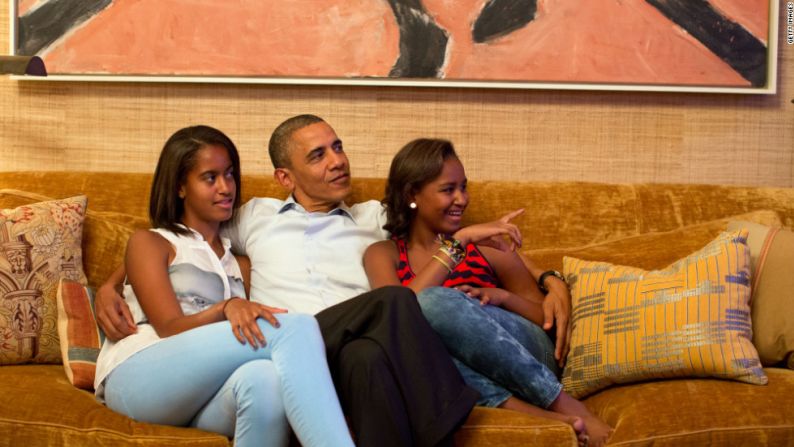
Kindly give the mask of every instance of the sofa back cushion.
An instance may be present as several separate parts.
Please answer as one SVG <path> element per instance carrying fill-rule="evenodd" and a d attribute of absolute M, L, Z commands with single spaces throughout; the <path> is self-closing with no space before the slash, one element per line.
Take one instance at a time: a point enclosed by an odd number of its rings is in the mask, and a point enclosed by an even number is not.
<path fill-rule="evenodd" d="M 776 212 L 771 210 L 758 210 L 736 216 L 717 219 L 687 226 L 673 230 L 652 232 L 576 247 L 565 247 L 522 251 L 522 255 L 529 257 L 537 265 L 544 269 L 563 270 L 563 257 L 568 256 L 588 260 L 597 260 L 622 265 L 629 265 L 648 270 L 659 269 L 699 249 L 728 229 L 729 223 L 737 219 L 773 226 L 780 226 L 781 221 Z"/>
<path fill-rule="evenodd" d="M 148 228 L 149 224 L 147 220 L 133 216 L 125 215 L 118 213 L 109 213 L 93 212 L 89 210 L 86 216 L 84 227 L 84 266 L 88 284 L 93 287 L 97 287 L 103 283 L 115 269 L 123 264 L 128 239 L 136 229 Z"/>
<path fill-rule="evenodd" d="M 524 182 L 471 181 L 469 185 L 471 204 L 464 217 L 467 223 L 490 221 L 518 208 L 526 208 L 526 213 L 515 221 L 523 233 L 525 249 L 551 249 L 583 246 L 651 232 L 665 232 L 695 224 L 763 209 L 775 210 L 780 216 L 784 227 L 794 228 L 794 189 L 704 185 L 630 184 L 613 184 L 578 182 L 536 182 L 528 178 Z M 16 188 L 56 197 L 84 194 L 89 197 L 91 210 L 123 214 L 146 220 L 152 173 L 86 172 L 40 172 L 0 172 L 0 188 Z M 243 167 L 242 201 L 254 196 L 284 198 L 288 193 L 268 174 L 261 174 Z M 354 171 L 353 191 L 348 203 L 383 198 L 385 180 L 381 178 L 366 178 Z"/>

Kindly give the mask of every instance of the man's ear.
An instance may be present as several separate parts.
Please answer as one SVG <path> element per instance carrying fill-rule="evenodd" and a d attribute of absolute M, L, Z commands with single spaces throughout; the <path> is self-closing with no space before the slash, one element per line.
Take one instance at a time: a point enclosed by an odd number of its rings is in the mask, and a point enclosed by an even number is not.
<path fill-rule="evenodd" d="M 291 172 L 286 168 L 276 168 L 274 172 L 274 177 L 277 182 L 284 188 L 288 190 L 289 192 L 293 192 L 295 186 L 292 177 Z"/>

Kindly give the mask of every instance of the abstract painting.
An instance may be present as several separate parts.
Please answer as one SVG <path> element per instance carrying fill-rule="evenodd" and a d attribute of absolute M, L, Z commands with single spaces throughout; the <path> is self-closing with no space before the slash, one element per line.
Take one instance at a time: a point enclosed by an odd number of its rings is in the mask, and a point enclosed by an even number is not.
<path fill-rule="evenodd" d="M 15 55 L 41 55 L 50 74 L 65 75 L 228 78 L 232 81 L 289 79 L 295 82 L 314 80 L 401 82 L 429 81 L 431 85 L 528 85 L 625 86 L 765 90 L 774 85 L 776 20 L 778 0 L 301 0 L 277 1 L 229 0 L 12 0 L 12 39 Z"/>

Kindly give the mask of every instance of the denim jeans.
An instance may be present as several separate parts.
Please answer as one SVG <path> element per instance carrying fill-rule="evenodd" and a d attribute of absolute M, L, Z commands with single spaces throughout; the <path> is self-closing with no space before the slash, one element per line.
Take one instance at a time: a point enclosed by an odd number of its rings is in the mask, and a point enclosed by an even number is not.
<path fill-rule="evenodd" d="M 241 345 L 233 335 L 229 323 L 225 321 L 206 325 L 169 337 L 137 353 L 115 368 L 105 381 L 105 397 L 108 407 L 140 421 L 179 426 L 191 426 L 235 437 L 235 446 L 287 445 L 289 441 L 289 421 L 302 445 L 353 446 L 327 365 L 324 344 L 316 321 L 311 315 L 279 314 L 280 329 L 275 328 L 260 318 L 258 322 L 267 343 L 265 347 L 254 350 L 249 344 Z"/>
<path fill-rule="evenodd" d="M 419 293 L 418 298 L 423 313 L 433 329 L 439 334 L 455 361 L 468 385 L 480 392 L 481 400 L 478 404 L 486 406 L 498 406 L 512 395 L 539 407 L 546 408 L 558 397 L 563 387 L 557 379 L 559 371 L 554 358 L 554 346 L 542 328 L 516 314 L 492 305 L 481 306 L 480 302 L 455 289 L 440 287 L 431 287 Z"/>

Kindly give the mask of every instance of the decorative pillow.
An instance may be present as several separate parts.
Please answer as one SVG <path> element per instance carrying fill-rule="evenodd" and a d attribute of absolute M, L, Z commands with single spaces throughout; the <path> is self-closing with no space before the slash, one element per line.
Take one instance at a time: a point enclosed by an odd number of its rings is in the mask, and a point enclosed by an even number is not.
<path fill-rule="evenodd" d="M 564 272 L 570 284 L 573 304 L 571 347 L 562 379 L 565 390 L 577 399 L 613 384 L 645 380 L 688 376 L 726 378 L 757 384 L 767 384 L 767 379 L 751 341 L 752 333 L 749 304 L 750 294 L 750 253 L 746 242 L 748 230 L 724 233 L 700 250 L 662 270 L 654 271 L 565 257 Z"/>
<path fill-rule="evenodd" d="M 730 221 L 738 220 L 749 221 L 771 226 L 781 226 L 782 224 L 777 212 L 770 210 L 760 210 L 739 215 L 695 224 L 669 231 L 648 233 L 577 247 L 529 250 L 522 253 L 544 269 L 563 270 L 562 261 L 564 255 L 584 259 L 593 259 L 623 265 L 629 265 L 649 270 L 663 267 L 701 248 L 727 229 Z"/>
<path fill-rule="evenodd" d="M 121 213 L 96 211 L 87 210 L 83 224 L 83 239 L 82 243 L 83 265 L 88 284 L 96 286 L 102 284 L 118 266 L 122 265 L 128 239 L 135 229 L 144 229 L 149 228 L 149 221 L 139 217 Z M 14 207 L 42 201 L 48 201 L 53 199 L 36 193 L 12 189 L 0 189 L 0 207 Z"/>
<path fill-rule="evenodd" d="M 64 278 L 85 283 L 81 250 L 82 228 L 86 207 L 86 196 L 78 196 L 68 199 L 47 201 L 22 206 L 12 209 L 0 209 L 0 365 L 27 363 L 59 363 L 61 359 L 56 327 L 57 314 L 56 297 L 59 278 Z"/>
<path fill-rule="evenodd" d="M 748 244 L 751 248 L 753 272 L 751 310 L 753 329 L 753 342 L 757 350 L 762 364 L 770 366 L 785 363 L 790 368 L 794 370 L 794 232 L 749 222 L 736 221 L 727 225 L 730 230 L 745 228 L 749 230 Z"/>
<path fill-rule="evenodd" d="M 88 390 L 93 390 L 96 365 L 96 361 L 104 339 L 104 334 L 100 329 L 95 318 L 94 297 L 91 289 L 77 282 L 62 280 L 60 284 L 57 297 L 58 313 L 58 332 L 63 363 L 66 374 L 71 383 L 76 387 Z"/>

